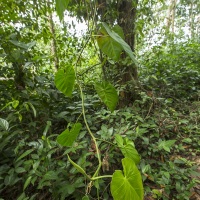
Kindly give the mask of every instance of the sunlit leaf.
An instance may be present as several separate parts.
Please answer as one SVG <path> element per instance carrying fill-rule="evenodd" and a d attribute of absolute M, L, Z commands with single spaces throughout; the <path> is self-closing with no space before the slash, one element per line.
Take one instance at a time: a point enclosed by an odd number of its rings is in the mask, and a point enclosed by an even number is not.
<path fill-rule="evenodd" d="M 3 129 L 7 131 L 9 128 L 9 123 L 4 119 L 0 118 L 0 125 Z"/>
<path fill-rule="evenodd" d="M 123 160 L 122 158 L 123 172 L 120 170 L 116 170 L 113 175 L 111 183 L 111 193 L 114 199 L 115 200 L 143 200 L 143 190 L 142 179 L 140 173 L 135 164 L 132 160 L 128 158 L 124 158 Z"/>
<path fill-rule="evenodd" d="M 12 103 L 13 108 L 17 108 L 18 104 L 19 106 L 19 101 L 18 100 L 14 100 Z"/>
<path fill-rule="evenodd" d="M 74 86 L 75 80 L 75 72 L 72 66 L 68 66 L 64 69 L 62 69 L 58 70 L 58 71 L 55 76 L 55 84 L 58 89 L 67 96 L 70 97 L 71 97 Z"/>
<path fill-rule="evenodd" d="M 60 134 L 57 138 L 57 142 L 63 146 L 72 146 L 73 143 L 77 137 L 80 131 L 82 126 L 81 125 L 80 123 L 75 123 L 77 124 L 74 124 L 72 128 L 70 129 L 72 130 L 67 129 Z"/>
<path fill-rule="evenodd" d="M 101 82 L 103 83 L 96 83 L 95 86 L 96 91 L 98 95 L 108 108 L 112 111 L 114 111 L 114 110 L 116 106 L 118 101 L 118 97 L 117 92 L 114 87 L 110 83 L 106 82 Z"/>

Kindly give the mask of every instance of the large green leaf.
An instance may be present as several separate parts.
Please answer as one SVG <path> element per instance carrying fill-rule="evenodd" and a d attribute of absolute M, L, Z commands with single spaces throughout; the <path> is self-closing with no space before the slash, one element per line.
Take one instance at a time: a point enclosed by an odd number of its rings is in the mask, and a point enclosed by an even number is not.
<path fill-rule="evenodd" d="M 60 134 L 57 138 L 57 142 L 63 146 L 72 146 L 73 143 L 77 137 L 80 131 L 82 126 L 81 125 L 80 123 L 75 123 L 71 129 L 72 130 L 67 129 Z"/>
<path fill-rule="evenodd" d="M 115 200 L 143 200 L 143 188 L 142 179 L 140 173 L 135 164 L 132 160 L 128 158 L 124 158 L 123 160 L 122 158 L 123 172 L 120 170 L 116 170 L 113 175 L 111 183 L 111 192 L 114 199 Z"/>
<path fill-rule="evenodd" d="M 119 34 L 114 31 L 111 30 L 107 24 L 103 22 L 102 24 L 106 31 L 112 39 L 116 41 L 117 43 L 121 45 L 121 46 L 124 50 L 129 56 L 133 61 L 136 65 L 137 63 L 137 62 L 133 53 L 133 52 L 130 47 L 119 35 Z"/>
<path fill-rule="evenodd" d="M 110 37 L 107 33 L 105 29 L 106 28 L 102 28 L 99 32 L 100 36 L 98 36 L 97 41 L 99 47 L 102 51 L 104 53 L 109 57 L 114 60 L 119 60 L 120 56 L 121 53 L 123 49 L 120 44 Z"/>
<path fill-rule="evenodd" d="M 123 139 L 121 135 L 117 134 L 115 135 L 115 139 L 116 141 L 118 146 L 122 152 L 123 156 L 131 159 L 135 162 L 136 166 L 140 161 L 140 156 L 135 148 L 134 143 L 126 138 L 127 139 Z"/>
<path fill-rule="evenodd" d="M 0 118 L 0 125 L 3 129 L 7 131 L 9 128 L 9 123 L 4 119 Z"/>
<path fill-rule="evenodd" d="M 55 76 L 55 84 L 58 89 L 66 95 L 66 96 L 71 97 L 74 86 L 75 80 L 75 72 L 73 67 L 72 66 L 68 66 L 64 69 L 62 69 L 58 70 L 58 71 Z"/>
<path fill-rule="evenodd" d="M 95 86 L 96 91 L 98 95 L 108 108 L 113 112 L 117 104 L 118 100 L 118 96 L 117 92 L 114 87 L 110 83 L 106 82 L 101 82 L 103 83 L 96 83 Z"/>
<path fill-rule="evenodd" d="M 70 0 L 56 0 L 56 11 L 60 19 L 60 22 L 62 20 L 64 16 L 64 12 L 66 9 Z"/>

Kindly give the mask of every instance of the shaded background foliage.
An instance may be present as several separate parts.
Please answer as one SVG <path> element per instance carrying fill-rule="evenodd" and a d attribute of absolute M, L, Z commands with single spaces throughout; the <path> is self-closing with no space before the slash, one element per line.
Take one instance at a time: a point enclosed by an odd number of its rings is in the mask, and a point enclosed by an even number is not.
<path fill-rule="evenodd" d="M 198 185 L 196 159 L 199 155 L 200 113 L 200 106 L 199 101 L 200 95 L 199 36 L 198 27 L 189 33 L 190 40 L 185 36 L 182 30 L 161 34 L 163 29 L 162 19 L 163 15 L 158 16 L 160 11 L 167 11 L 170 5 L 160 0 L 157 5 L 154 1 L 137 1 L 137 17 L 135 21 L 135 53 L 139 61 L 138 72 L 139 85 L 133 85 L 131 81 L 121 82 L 116 77 L 119 73 L 119 67 L 130 63 L 123 58 L 117 63 L 107 58 L 104 70 L 99 65 L 102 61 L 103 52 L 97 52 L 95 42 L 91 41 L 85 49 L 78 68 L 78 77 L 83 86 L 87 119 L 92 131 L 96 133 L 99 143 L 102 156 L 107 162 L 107 168 L 102 168 L 101 173 L 111 173 L 122 166 L 119 166 L 122 156 L 118 148 L 109 144 L 114 142 L 114 135 L 119 134 L 133 141 L 142 158 L 139 167 L 143 177 L 146 199 L 184 199 L 195 198 L 199 190 Z M 71 157 L 84 168 L 89 168 L 89 174 L 95 170 L 96 161 L 94 148 L 84 126 L 77 140 L 71 148 L 65 148 L 57 145 L 56 138 L 66 127 L 70 127 L 79 116 L 81 112 L 81 99 L 75 87 L 72 98 L 67 98 L 56 89 L 54 83 L 54 75 L 55 69 L 54 60 L 55 54 L 52 50 L 52 37 L 56 40 L 57 50 L 56 54 L 59 59 L 59 67 L 63 68 L 66 64 L 74 64 L 88 35 L 80 37 L 69 33 L 69 25 L 65 22 L 61 25 L 53 18 L 55 33 L 51 32 L 49 15 L 54 15 L 55 6 L 53 2 L 39 1 L 1 1 L 0 21 L 0 116 L 1 120 L 0 133 L 0 198 L 6 199 L 81 199 L 85 193 L 86 181 L 69 163 L 66 154 L 70 153 Z M 100 20 L 114 24 L 119 16 L 117 0 L 112 2 L 104 1 L 71 1 L 68 8 L 70 15 L 75 16 L 80 20 L 91 19 L 96 8 L 96 23 Z M 128 90 L 132 97 L 129 101 L 112 113 L 103 106 L 94 91 L 93 82 L 103 76 L 103 72 L 115 85 L 123 100 L 122 91 Z M 180 1 L 177 5 L 177 19 L 174 26 L 181 29 L 184 24 L 188 24 L 187 19 L 193 19 L 190 28 L 194 28 L 198 21 L 194 14 L 199 8 L 199 2 L 194 0 L 193 7 L 186 1 Z M 110 199 L 109 179 L 99 181 L 101 199 Z M 155 43 L 147 39 L 158 31 L 160 36 Z M 89 196 L 94 200 L 97 193 L 94 185 Z M 120 77 L 125 72 L 125 68 L 120 67 Z M 154 27 L 150 22 L 155 22 L 161 26 Z M 96 30 L 88 30 L 96 34 Z M 191 12 L 187 12 L 190 7 Z M 168 27 L 170 31 L 172 27 Z"/>

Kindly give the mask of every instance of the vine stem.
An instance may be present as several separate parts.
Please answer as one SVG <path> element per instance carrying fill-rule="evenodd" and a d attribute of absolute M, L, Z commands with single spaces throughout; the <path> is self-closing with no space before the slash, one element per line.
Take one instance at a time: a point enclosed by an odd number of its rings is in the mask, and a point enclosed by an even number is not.
<path fill-rule="evenodd" d="M 106 175 L 102 176 L 98 176 L 90 179 L 92 180 L 96 180 L 104 178 L 112 178 L 112 175 Z"/>
<path fill-rule="evenodd" d="M 82 112 L 84 120 L 84 122 L 89 133 L 91 137 L 94 142 L 96 150 L 98 161 L 99 162 L 98 167 L 93 176 L 91 177 L 94 178 L 97 176 L 102 164 L 101 159 L 100 152 L 98 146 L 97 141 L 94 135 L 90 129 L 88 124 L 87 121 L 85 113 L 84 100 L 84 96 L 82 88 L 80 83 L 78 79 L 77 72 L 77 66 L 83 52 L 83 51 L 88 43 L 90 39 L 90 37 L 88 37 L 88 40 L 87 38 L 86 42 L 83 47 L 78 57 L 77 61 L 75 65 L 75 69 L 76 79 L 78 86 L 80 90 L 82 102 Z"/>
<path fill-rule="evenodd" d="M 82 89 L 80 84 L 78 84 L 81 94 L 82 104 L 82 110 L 83 114 L 84 122 L 89 133 L 91 137 L 94 142 L 96 150 L 98 160 L 99 164 L 97 169 L 93 176 L 92 177 L 93 180 L 97 175 L 100 169 L 102 164 L 101 159 L 100 152 L 98 146 L 97 141 L 94 135 L 90 129 L 88 124 L 87 121 L 85 113 L 84 101 L 84 97 Z"/>

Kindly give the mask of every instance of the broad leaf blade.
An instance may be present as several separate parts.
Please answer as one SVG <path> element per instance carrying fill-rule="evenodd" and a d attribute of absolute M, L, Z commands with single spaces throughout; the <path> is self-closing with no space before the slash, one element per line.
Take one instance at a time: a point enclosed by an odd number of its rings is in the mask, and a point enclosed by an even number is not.
<path fill-rule="evenodd" d="M 117 143 L 117 144 L 121 151 L 124 156 L 124 157 L 132 159 L 136 165 L 140 162 L 140 156 L 134 146 L 133 142 L 129 140 L 123 139 L 121 135 L 117 134 L 115 135 L 115 139 Z"/>
<path fill-rule="evenodd" d="M 116 61 L 119 60 L 121 52 L 122 52 L 123 48 L 122 49 L 121 45 L 108 35 L 105 29 L 106 28 L 102 28 L 99 32 L 100 36 L 98 36 L 97 41 L 98 45 L 102 52 L 106 54 L 107 56 Z"/>
<path fill-rule="evenodd" d="M 126 157 L 131 159 L 135 162 L 136 166 L 140 161 L 140 157 L 137 151 L 131 144 L 128 144 L 124 146 L 125 147 L 120 148 L 125 158 Z"/>
<path fill-rule="evenodd" d="M 56 11 L 59 17 L 60 21 L 62 20 L 64 16 L 64 12 L 66 9 L 70 0 L 56 0 Z"/>
<path fill-rule="evenodd" d="M 101 82 L 103 83 L 96 83 L 95 86 L 96 91 L 98 95 L 108 108 L 113 112 L 116 106 L 118 101 L 118 97 L 117 92 L 114 87 L 110 83 L 106 82 Z"/>
<path fill-rule="evenodd" d="M 74 124 L 72 128 L 70 129 L 72 130 L 67 129 L 60 134 L 57 138 L 57 142 L 63 146 L 72 146 L 73 143 L 76 139 L 80 131 L 82 126 L 81 125 L 80 123 L 75 123 L 77 124 Z"/>
<path fill-rule="evenodd" d="M 128 158 L 124 158 L 122 161 L 123 168 L 123 172 L 120 170 L 116 170 L 113 175 L 111 183 L 111 192 L 114 199 L 115 200 L 132 200 L 130 199 L 139 200 L 143 200 L 143 190 L 142 179 L 140 173 L 135 164 L 132 160 Z"/>
<path fill-rule="evenodd" d="M 68 66 L 64 69 L 62 69 L 58 70 L 58 71 L 55 76 L 55 84 L 58 89 L 67 96 L 70 97 L 71 97 L 74 86 L 75 80 L 75 72 L 72 66 Z"/>
<path fill-rule="evenodd" d="M 137 63 L 137 62 L 133 53 L 129 45 L 115 32 L 111 30 L 107 24 L 103 22 L 102 24 L 105 29 L 111 38 L 121 45 L 121 46 L 124 50 L 129 56 L 133 61 L 136 65 Z"/>

